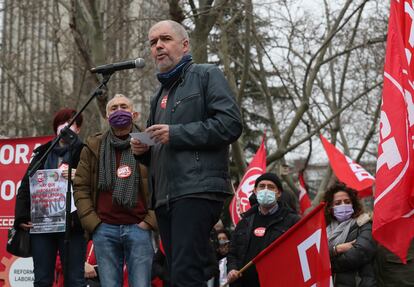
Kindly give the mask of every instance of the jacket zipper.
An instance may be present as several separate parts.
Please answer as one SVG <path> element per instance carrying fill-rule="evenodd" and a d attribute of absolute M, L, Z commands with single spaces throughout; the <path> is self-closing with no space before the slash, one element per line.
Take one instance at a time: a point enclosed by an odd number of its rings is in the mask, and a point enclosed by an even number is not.
<path fill-rule="evenodd" d="M 176 112 L 175 111 L 178 105 L 182 104 L 181 103 L 191 99 L 197 96 L 198 95 L 194 95 L 190 96 L 176 102 L 175 103 L 172 109 L 172 112 Z"/>

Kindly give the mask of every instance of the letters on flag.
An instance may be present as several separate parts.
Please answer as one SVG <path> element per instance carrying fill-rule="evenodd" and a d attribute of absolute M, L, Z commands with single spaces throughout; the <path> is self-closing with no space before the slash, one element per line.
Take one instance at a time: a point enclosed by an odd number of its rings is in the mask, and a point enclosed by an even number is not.
<path fill-rule="evenodd" d="M 375 181 L 375 179 L 371 174 L 358 164 L 353 161 L 353 160 L 346 156 L 340 151 L 324 137 L 320 134 L 320 138 L 327 154 L 332 168 L 335 174 L 338 179 L 349 187 L 358 191 L 359 198 L 372 195 L 372 187 Z"/>
<path fill-rule="evenodd" d="M 21 274 L 27 271 L 30 276 L 30 280 L 24 282 L 28 284 L 33 283 L 33 272 L 32 274 L 33 264 L 31 258 L 20 258 L 12 256 L 6 251 L 7 232 L 8 228 L 13 226 L 14 222 L 14 214 L 15 200 L 19 186 L 31 159 L 33 150 L 40 145 L 52 139 L 52 137 L 34 137 L 30 138 L 0 139 L 0 204 L 0 260 L 4 265 L 0 264 L 0 287 L 2 282 L 7 286 L 16 286 L 22 283 L 18 280 L 19 276 L 13 276 L 16 274 Z"/>
<path fill-rule="evenodd" d="M 333 286 L 331 277 L 330 262 L 325 220 L 323 211 L 324 204 L 322 203 L 275 241 L 252 260 L 256 267 L 258 274 L 261 287 L 270 287 L 287 286 L 304 287 L 313 286 L 326 287 Z"/>
<path fill-rule="evenodd" d="M 413 190 L 414 154 L 413 146 L 414 126 L 414 105 L 413 101 L 414 87 L 414 65 L 412 57 L 414 50 L 414 9 L 412 1 L 402 0 L 398 1 L 392 0 L 390 8 L 385 65 L 384 66 L 384 79 L 382 99 L 382 106 L 380 120 L 380 132 L 378 150 L 375 199 L 374 206 L 373 237 L 381 244 L 401 258 L 405 263 L 408 247 L 414 235 L 414 194 Z"/>
<path fill-rule="evenodd" d="M 240 183 L 230 204 L 229 209 L 232 220 L 235 226 L 239 222 L 240 218 L 240 214 L 247 211 L 250 207 L 249 198 L 253 191 L 255 181 L 261 174 L 265 173 L 266 169 L 266 151 L 264 143 L 265 138 L 264 136 L 262 142 L 254 157 L 250 163 Z"/>
<path fill-rule="evenodd" d="M 300 189 L 299 199 L 300 209 L 301 215 L 303 215 L 307 209 L 311 207 L 311 201 L 307 192 L 306 185 L 304 178 L 303 171 L 302 171 L 300 172 L 299 173 L 299 191 Z"/>

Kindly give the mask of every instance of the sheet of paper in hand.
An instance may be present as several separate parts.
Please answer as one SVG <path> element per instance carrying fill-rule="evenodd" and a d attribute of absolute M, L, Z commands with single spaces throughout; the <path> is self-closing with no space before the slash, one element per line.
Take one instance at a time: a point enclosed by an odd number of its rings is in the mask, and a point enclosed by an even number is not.
<path fill-rule="evenodd" d="M 146 132 L 141 132 L 137 133 L 130 133 L 131 137 L 135 139 L 138 139 L 141 143 L 146 144 L 149 146 L 155 145 L 157 143 L 152 139 L 150 138 L 150 134 Z"/>

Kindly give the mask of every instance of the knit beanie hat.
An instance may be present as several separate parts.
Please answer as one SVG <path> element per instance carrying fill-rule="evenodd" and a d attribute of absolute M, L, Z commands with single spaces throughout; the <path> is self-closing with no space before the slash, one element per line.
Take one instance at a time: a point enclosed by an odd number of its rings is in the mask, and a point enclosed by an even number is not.
<path fill-rule="evenodd" d="M 272 181 L 277 186 L 278 190 L 282 192 L 283 191 L 283 187 L 281 182 L 277 175 L 273 173 L 264 173 L 256 179 L 254 187 L 256 188 L 261 181 L 266 180 Z"/>

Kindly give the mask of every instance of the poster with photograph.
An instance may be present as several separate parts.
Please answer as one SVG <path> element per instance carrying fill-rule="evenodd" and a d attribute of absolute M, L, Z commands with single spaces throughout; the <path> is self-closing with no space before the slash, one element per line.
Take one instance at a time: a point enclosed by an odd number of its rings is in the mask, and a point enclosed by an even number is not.
<path fill-rule="evenodd" d="M 38 170 L 30 179 L 31 209 L 31 218 L 34 227 L 30 231 L 30 233 L 44 233 L 65 232 L 66 202 L 67 179 L 63 178 L 61 169 L 49 169 L 47 170 Z"/>

